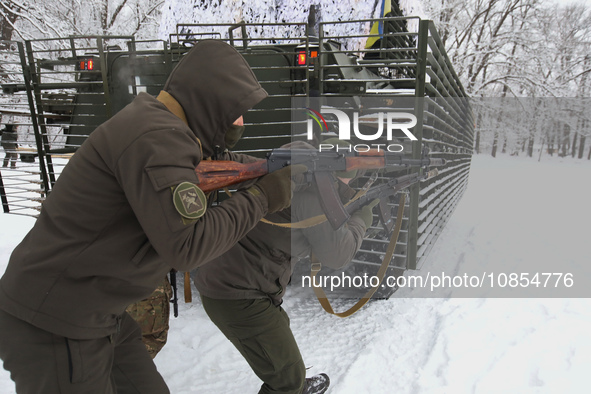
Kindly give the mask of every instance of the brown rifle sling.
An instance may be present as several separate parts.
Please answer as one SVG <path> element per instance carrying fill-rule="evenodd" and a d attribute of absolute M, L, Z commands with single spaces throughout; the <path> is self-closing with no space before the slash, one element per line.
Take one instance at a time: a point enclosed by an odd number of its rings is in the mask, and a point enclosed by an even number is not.
<path fill-rule="evenodd" d="M 371 298 L 380 286 L 382 282 L 390 262 L 393 256 L 401 228 L 406 195 L 402 194 L 399 203 L 397 214 L 396 224 L 391 236 L 390 241 L 383 260 L 377 275 L 379 279 L 378 285 L 369 290 L 356 304 L 346 311 L 342 312 L 334 312 L 334 311 L 322 287 L 315 284 L 315 278 L 321 268 L 321 263 L 317 261 L 314 257 L 311 258 L 312 262 L 311 277 L 312 286 L 316 296 L 325 311 L 339 317 L 344 318 L 352 315 L 362 308 Z"/>
<path fill-rule="evenodd" d="M 190 273 L 185 271 L 184 276 L 184 291 L 185 303 L 191 303 L 192 301 L 192 294 L 190 278 Z"/>

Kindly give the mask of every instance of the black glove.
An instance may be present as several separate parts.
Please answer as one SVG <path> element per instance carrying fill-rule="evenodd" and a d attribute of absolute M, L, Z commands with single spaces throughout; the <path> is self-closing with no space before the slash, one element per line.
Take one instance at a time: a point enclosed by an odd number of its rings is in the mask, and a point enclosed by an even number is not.
<path fill-rule="evenodd" d="M 366 228 L 366 229 L 370 227 L 373 222 L 373 215 L 372 211 L 375 206 L 380 202 L 380 199 L 375 199 L 363 207 L 359 210 L 353 213 L 352 217 L 358 217 L 362 219 L 365 224 Z"/>
<path fill-rule="evenodd" d="M 300 164 L 286 167 L 261 177 L 259 181 L 255 184 L 267 198 L 268 204 L 268 213 L 276 212 L 284 209 L 290 206 L 294 185 L 290 177 L 307 172 L 307 167 Z"/>

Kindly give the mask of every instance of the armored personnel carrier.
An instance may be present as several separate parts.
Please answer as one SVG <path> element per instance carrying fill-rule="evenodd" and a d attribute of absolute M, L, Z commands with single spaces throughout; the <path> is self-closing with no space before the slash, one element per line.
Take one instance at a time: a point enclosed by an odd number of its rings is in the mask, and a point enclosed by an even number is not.
<path fill-rule="evenodd" d="M 343 111 L 356 112 L 367 118 L 373 117 L 366 104 L 369 99 L 373 108 L 398 106 L 416 117 L 417 122 L 412 131 L 416 141 L 397 140 L 404 149 L 404 154 L 416 158 L 426 155 L 445 159 L 447 163 L 432 180 L 413 185 L 407 192 L 402 229 L 389 268 L 389 275 L 399 276 L 407 269 L 419 269 L 467 187 L 472 152 L 474 123 L 469 102 L 432 21 L 411 17 L 394 16 L 385 18 L 350 21 L 320 22 L 317 32 L 304 23 L 253 23 L 183 24 L 165 41 L 140 41 L 124 36 L 108 36 L 53 38 L 8 43 L 3 54 L 5 75 L 0 109 L 3 124 L 6 118 L 19 125 L 19 152 L 21 160 L 16 170 L 4 169 L 0 172 L 0 193 L 4 212 L 36 216 L 44 199 L 49 193 L 68 159 L 94 129 L 126 105 L 140 92 L 157 95 L 172 68 L 197 41 L 207 39 L 223 40 L 234 46 L 245 57 L 270 97 L 245 115 L 247 134 L 234 149 L 263 158 L 267 152 L 300 137 L 296 124 L 305 122 L 296 110 L 338 104 Z M 350 269 L 357 275 L 376 273 L 389 241 L 388 233 L 378 225 L 376 219 Z M 392 174 L 367 174 L 357 178 L 354 186 L 361 188 L 372 175 L 378 184 Z M 387 297 L 396 290 L 395 286 L 385 286 L 377 292 L 377 297 Z M 395 195 L 388 203 L 394 216 L 400 199 Z M 418 169 L 400 169 L 399 174 L 422 171 Z M 327 122 L 334 126 L 337 120 L 326 115 Z M 387 144 L 385 137 L 371 142 Z"/>

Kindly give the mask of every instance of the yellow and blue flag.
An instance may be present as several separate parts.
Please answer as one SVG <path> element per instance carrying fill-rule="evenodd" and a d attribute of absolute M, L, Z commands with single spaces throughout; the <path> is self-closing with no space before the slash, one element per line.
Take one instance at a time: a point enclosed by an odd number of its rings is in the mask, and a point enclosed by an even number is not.
<path fill-rule="evenodd" d="M 367 41 L 365 48 L 367 49 L 372 47 L 376 41 L 382 37 L 383 35 L 384 24 L 383 21 L 376 21 L 373 25 L 370 31 L 370 36 Z M 382 0 L 380 17 L 383 18 L 391 12 L 391 0 Z"/>

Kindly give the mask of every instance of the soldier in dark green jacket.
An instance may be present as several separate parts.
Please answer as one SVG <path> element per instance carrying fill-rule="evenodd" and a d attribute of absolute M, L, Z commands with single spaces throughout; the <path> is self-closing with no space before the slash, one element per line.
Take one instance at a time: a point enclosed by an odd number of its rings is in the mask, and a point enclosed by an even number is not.
<path fill-rule="evenodd" d="M 161 394 L 169 391 L 142 343 L 140 328 L 124 310 L 127 306 L 150 295 L 170 270 L 188 271 L 208 262 L 225 252 L 246 234 L 268 213 L 286 208 L 291 202 L 290 167 L 261 178 L 256 184 L 216 207 L 207 208 L 194 168 L 204 159 L 211 157 L 216 149 L 224 149 L 225 135 L 231 124 L 267 96 L 247 63 L 234 48 L 220 41 L 206 40 L 195 45 L 180 61 L 157 98 L 142 92 L 126 107 L 94 131 L 65 167 L 53 190 L 44 203 L 35 225 L 13 252 L 0 284 L 0 357 L 15 383 L 18 393 L 94 393 L 98 394 L 123 393 Z"/>
<path fill-rule="evenodd" d="M 4 129 L 0 131 L 1 135 L 1 144 L 5 152 L 5 157 L 3 161 L 3 167 L 8 167 L 9 161 L 12 169 L 16 168 L 16 162 L 18 158 L 18 155 L 16 151 L 18 147 L 18 135 L 15 126 L 12 124 L 7 124 Z"/>
<path fill-rule="evenodd" d="M 335 232 L 328 222 L 301 229 L 292 229 L 275 225 L 279 223 L 292 223 L 323 214 L 315 185 L 298 185 L 305 187 L 294 193 L 291 208 L 269 215 L 265 219 L 274 224 L 261 222 L 226 253 L 215 259 L 213 264 L 202 266 L 194 272 L 194 282 L 201 295 L 203 305 L 210 318 L 245 358 L 255 373 L 263 382 L 259 394 L 279 394 L 324 393 L 328 385 L 328 377 L 324 374 L 306 379 L 304 362 L 289 325 L 289 317 L 280 305 L 295 266 L 299 260 L 313 254 L 325 266 L 335 269 L 341 268 L 350 262 L 360 247 L 366 230 L 371 224 L 373 207 L 377 201 L 354 213 L 349 221 Z M 344 202 L 350 200 L 356 192 L 346 185 L 355 175 L 354 171 L 349 173 L 338 173 L 335 184 Z"/>

